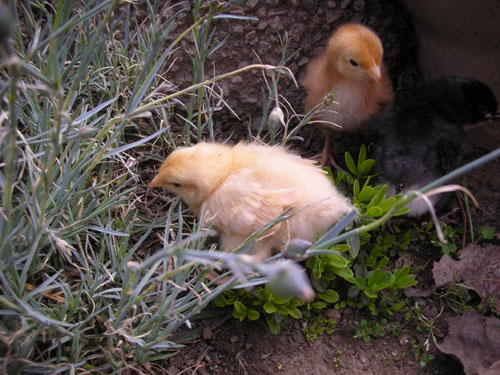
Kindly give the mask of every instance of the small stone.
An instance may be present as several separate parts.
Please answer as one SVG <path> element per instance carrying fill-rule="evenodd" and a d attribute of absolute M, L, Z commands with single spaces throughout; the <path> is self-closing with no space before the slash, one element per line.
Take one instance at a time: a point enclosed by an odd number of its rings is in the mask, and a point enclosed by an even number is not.
<path fill-rule="evenodd" d="M 256 30 L 251 30 L 245 35 L 245 39 L 248 41 L 255 38 L 257 34 Z"/>
<path fill-rule="evenodd" d="M 230 342 L 234 344 L 235 343 L 239 341 L 239 338 L 237 336 L 233 336 L 230 338 Z"/>
<path fill-rule="evenodd" d="M 308 63 L 310 59 L 306 57 L 302 57 L 298 62 L 298 66 L 300 67 L 304 66 Z"/>
<path fill-rule="evenodd" d="M 339 20 L 342 16 L 343 15 L 342 12 L 336 11 L 327 10 L 326 13 L 326 20 L 328 24 L 332 24 Z"/>
<path fill-rule="evenodd" d="M 343 0 L 341 3 L 341 9 L 346 9 L 349 5 L 351 1 L 352 0 Z"/>
<path fill-rule="evenodd" d="M 281 23 L 281 19 L 278 15 L 271 20 L 271 27 L 275 30 L 282 30 L 283 28 L 282 21 Z"/>
<path fill-rule="evenodd" d="M 335 319 L 337 323 L 338 322 L 339 322 L 341 318 L 341 314 L 340 314 L 339 310 L 335 309 L 328 309 L 327 311 L 326 309 L 325 316 L 329 319 Z"/>
<path fill-rule="evenodd" d="M 260 41 L 258 45 L 258 49 L 257 50 L 260 55 L 264 55 L 271 47 L 270 43 L 269 43 L 265 41 Z"/>
<path fill-rule="evenodd" d="M 268 13 L 269 16 L 277 16 L 284 15 L 288 13 L 288 10 L 286 9 L 270 9 Z"/>
<path fill-rule="evenodd" d="M 236 34 L 237 35 L 242 34 L 244 30 L 244 29 L 242 25 L 236 25 L 232 27 L 232 33 Z"/>
<path fill-rule="evenodd" d="M 258 100 L 258 99 L 252 96 L 244 95 L 246 96 L 242 96 L 240 99 L 243 103 L 252 104 L 257 104 Z"/>
<path fill-rule="evenodd" d="M 212 331 L 210 327 L 209 326 L 205 326 L 203 329 L 203 338 L 206 340 L 211 340 L 212 338 Z"/>
<path fill-rule="evenodd" d="M 244 81 L 243 80 L 241 76 L 232 76 L 231 79 L 231 83 L 236 84 L 240 84 Z"/>
<path fill-rule="evenodd" d="M 402 334 L 399 338 L 399 342 L 401 346 L 407 345 L 410 341 L 410 336 L 406 334 Z"/>
<path fill-rule="evenodd" d="M 308 13 L 304 11 L 300 11 L 297 13 L 297 17 L 300 22 L 302 22 L 306 21 L 310 17 Z"/>
<path fill-rule="evenodd" d="M 265 21 L 261 21 L 263 22 L 259 22 L 258 26 L 257 24 L 257 29 L 259 30 L 263 30 L 267 28 L 269 24 L 269 22 Z"/>
<path fill-rule="evenodd" d="M 359 11 L 357 12 L 362 12 L 365 8 L 365 1 L 363 0 L 356 0 L 354 3 L 354 10 Z"/>
<path fill-rule="evenodd" d="M 362 362 L 363 368 L 370 366 L 368 365 L 370 365 L 370 361 L 367 356 L 363 355 L 365 354 L 360 354 L 359 357 L 361 364 Z"/>

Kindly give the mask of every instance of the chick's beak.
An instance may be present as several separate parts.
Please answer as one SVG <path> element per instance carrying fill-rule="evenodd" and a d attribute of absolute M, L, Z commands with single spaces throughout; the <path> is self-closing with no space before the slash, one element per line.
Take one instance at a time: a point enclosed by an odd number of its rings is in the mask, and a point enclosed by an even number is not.
<path fill-rule="evenodd" d="M 380 68 L 378 65 L 373 65 L 370 69 L 369 73 L 370 77 L 378 83 L 382 83 L 382 78 Z"/>
<path fill-rule="evenodd" d="M 154 187 L 159 187 L 160 185 L 158 176 L 157 176 L 149 183 L 149 187 L 153 188 Z"/>

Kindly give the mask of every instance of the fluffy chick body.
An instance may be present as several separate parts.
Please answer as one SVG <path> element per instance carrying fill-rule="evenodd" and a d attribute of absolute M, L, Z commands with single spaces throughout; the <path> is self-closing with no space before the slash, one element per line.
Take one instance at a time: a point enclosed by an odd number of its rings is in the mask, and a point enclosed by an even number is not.
<path fill-rule="evenodd" d="M 162 165 L 158 175 L 149 185 L 153 187 L 165 187 L 177 194 L 184 200 L 199 219 L 204 205 L 206 221 L 220 233 L 220 250 L 231 251 L 243 243 L 246 238 L 289 208 L 293 207 L 294 216 L 284 222 L 277 224 L 257 241 L 252 254 L 261 260 L 280 250 L 283 244 L 294 237 L 314 242 L 317 235 L 325 231 L 349 212 L 354 209 L 349 200 L 338 192 L 324 172 L 310 161 L 293 154 L 282 147 L 240 143 L 234 146 L 212 143 L 200 143 L 188 148 L 179 148 L 169 155 Z"/>
<path fill-rule="evenodd" d="M 447 77 L 436 80 L 425 87 L 417 98 L 397 105 L 373 119 L 371 125 L 374 132 L 373 156 L 376 162 L 375 166 L 382 175 L 383 182 L 388 184 L 388 192 L 393 194 L 406 192 L 419 189 L 463 164 L 465 157 L 473 150 L 463 126 L 485 120 L 488 114 L 495 114 L 497 110 L 497 102 L 490 88 L 476 79 L 453 77 Z M 428 211 L 428 207 L 422 199 L 416 199 L 410 203 L 410 216 L 419 217 Z M 443 206 L 449 199 L 449 194 L 430 197 L 431 201 L 436 208 Z"/>
<path fill-rule="evenodd" d="M 307 92 L 306 104 L 305 108 L 307 112 L 320 103 L 329 92 L 333 90 L 335 101 L 318 114 L 317 119 L 321 121 L 317 125 L 325 136 L 325 144 L 320 158 L 321 164 L 325 165 L 327 160 L 331 159 L 330 150 L 331 131 L 336 130 L 352 131 L 361 129 L 366 121 L 391 104 L 394 97 L 390 80 L 382 60 L 383 56 L 383 49 L 381 41 L 371 29 L 359 24 L 350 23 L 341 26 L 331 35 L 325 54 L 309 62 L 303 84 Z M 338 124 L 340 128 L 329 123 Z"/>

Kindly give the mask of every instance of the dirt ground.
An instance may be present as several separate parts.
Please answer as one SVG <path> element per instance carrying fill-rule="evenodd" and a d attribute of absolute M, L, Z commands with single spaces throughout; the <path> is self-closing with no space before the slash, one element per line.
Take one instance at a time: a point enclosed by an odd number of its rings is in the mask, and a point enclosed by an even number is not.
<path fill-rule="evenodd" d="M 166 367 L 167 374 L 242 374 L 246 375 L 283 374 L 362 374 L 366 375 L 399 374 L 463 374 L 462 365 L 457 360 L 440 352 L 430 340 L 429 354 L 435 356 L 423 368 L 419 362 L 422 353 L 415 352 L 426 343 L 428 332 L 421 332 L 413 324 L 405 324 L 402 316 L 396 316 L 388 322 L 396 327 L 397 334 L 388 333 L 383 337 L 366 342 L 359 338 L 353 338 L 362 318 L 375 324 L 381 317 L 371 317 L 368 313 L 347 309 L 340 316 L 333 310 L 324 311 L 323 316 L 337 318 L 337 325 L 332 334 L 323 334 L 314 340 L 307 339 L 303 330 L 312 322 L 306 318 L 284 324 L 280 334 L 272 335 L 264 321 L 242 323 L 231 317 L 218 328 L 210 329 L 211 320 L 194 323 L 204 328 L 203 337 L 191 343 L 177 355 L 173 356 Z M 398 1 L 372 1 L 354 0 L 332 1 L 267 1 L 249 0 L 245 7 L 235 13 L 258 17 L 259 21 L 244 21 L 222 20 L 216 24 L 216 38 L 231 37 L 209 63 L 217 74 L 258 61 L 257 54 L 265 63 L 278 64 L 281 52 L 279 38 L 286 30 L 289 34 L 290 43 L 287 55 L 291 57 L 288 65 L 300 81 L 310 59 L 321 51 L 333 29 L 344 22 L 355 21 L 369 25 L 381 35 L 385 49 L 385 61 L 398 98 L 410 94 L 421 84 L 416 58 L 416 44 L 410 19 Z M 237 110 L 240 120 L 224 110 L 216 115 L 216 137 L 222 139 L 233 132 L 233 141 L 247 137 L 247 123 L 259 124 L 262 111 L 260 99 L 263 80 L 255 78 L 255 73 L 247 73 L 221 83 L 230 107 Z M 497 228 L 500 211 L 500 162 L 496 160 L 467 175 L 467 185 L 481 204 L 471 212 L 475 228 L 486 225 Z M 455 313 L 435 296 L 412 298 L 412 302 L 422 304 L 426 318 L 434 321 L 434 334 L 439 342 L 445 337 L 447 330 L 446 318 Z M 500 145 L 500 133 L 491 128 L 500 129 L 499 124 L 490 123 L 473 127 L 469 131 L 476 146 L 475 158 Z M 408 255 L 418 264 L 423 264 L 418 275 L 420 286 L 432 285 L 432 263 L 440 259 L 436 249 L 421 249 L 417 244 Z M 305 93 L 302 88 L 297 89 L 290 81 L 283 79 L 280 84 L 279 91 L 298 112 L 302 112 Z M 188 64 L 187 59 L 181 55 L 168 74 L 168 78 L 181 88 L 190 83 L 191 77 L 189 69 L 184 69 L 182 61 Z M 305 135 L 313 134 L 312 140 L 308 145 L 299 144 L 295 147 L 302 156 L 311 156 L 321 150 L 322 140 L 316 130 L 308 129 Z M 453 198 L 441 217 L 461 225 L 457 199 Z M 363 140 L 338 134 L 336 141 L 355 153 Z M 192 21 L 187 16 L 178 19 L 178 28 L 186 27 Z M 152 176 L 144 176 L 145 181 Z"/>

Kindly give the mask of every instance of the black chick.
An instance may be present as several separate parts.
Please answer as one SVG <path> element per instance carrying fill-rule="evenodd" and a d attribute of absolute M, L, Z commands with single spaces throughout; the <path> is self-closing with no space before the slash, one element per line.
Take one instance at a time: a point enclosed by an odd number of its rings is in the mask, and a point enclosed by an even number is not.
<path fill-rule="evenodd" d="M 497 111 L 497 101 L 489 86 L 475 79 L 455 77 L 445 77 L 437 80 L 426 86 L 418 97 L 408 102 L 394 106 L 374 119 L 371 125 L 374 130 L 374 148 L 373 153 L 377 170 L 381 173 L 383 182 L 388 184 L 388 194 L 392 195 L 418 189 L 460 166 L 468 153 L 472 152 L 472 146 L 462 126 L 482 121 Z M 418 198 L 410 203 L 410 216 L 419 216 L 427 212 L 428 206 Z M 431 201 L 436 208 L 442 207 L 449 200 L 449 194 L 431 197 Z"/>

